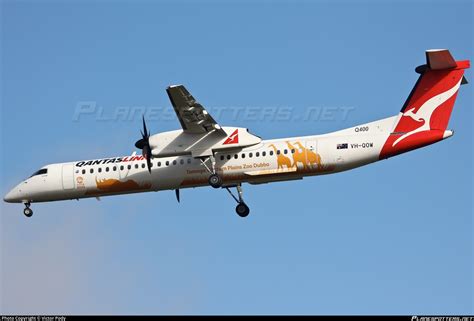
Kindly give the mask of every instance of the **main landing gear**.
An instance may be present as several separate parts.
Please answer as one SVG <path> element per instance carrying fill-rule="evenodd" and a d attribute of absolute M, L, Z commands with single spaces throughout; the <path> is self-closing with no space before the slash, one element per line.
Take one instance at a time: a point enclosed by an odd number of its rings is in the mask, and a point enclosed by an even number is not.
<path fill-rule="evenodd" d="M 222 181 L 221 177 L 217 174 L 216 173 L 212 173 L 209 177 L 208 181 L 210 186 L 211 185 L 214 188 L 218 188 L 222 186 Z"/>
<path fill-rule="evenodd" d="M 222 181 L 221 177 L 217 174 L 215 166 L 216 162 L 214 156 L 212 155 L 203 159 L 202 158 L 200 159 L 203 166 L 205 166 L 207 170 L 211 173 L 208 180 L 210 186 L 214 188 L 218 188 L 222 187 Z M 211 163 L 211 168 L 210 168 L 205 164 L 208 159 Z"/>
<path fill-rule="evenodd" d="M 23 212 L 26 217 L 31 217 L 33 215 L 33 211 L 30 207 L 30 203 L 28 202 L 23 204 L 25 205 L 25 208 Z"/>
<path fill-rule="evenodd" d="M 200 158 L 202 165 L 206 168 L 210 175 L 208 179 L 209 185 L 215 188 L 219 188 L 223 186 L 222 178 L 217 174 L 216 169 L 216 163 L 215 159 L 213 155 L 212 156 Z M 235 186 L 238 193 L 238 197 L 235 196 L 230 189 L 230 187 L 224 187 L 229 193 L 232 197 L 237 203 L 236 209 L 236 213 L 241 217 L 246 217 L 249 215 L 250 211 L 249 207 L 245 203 L 243 200 L 243 194 L 241 184 Z M 209 160 L 211 164 L 211 168 L 205 163 Z"/>
<path fill-rule="evenodd" d="M 249 215 L 250 211 L 249 207 L 247 206 L 243 200 L 243 193 L 241 185 L 240 184 L 236 186 L 236 187 L 238 194 L 238 198 L 233 194 L 229 187 L 225 187 L 225 188 L 238 204 L 237 203 L 236 210 L 235 208 L 237 214 L 241 217 L 246 217 Z"/>

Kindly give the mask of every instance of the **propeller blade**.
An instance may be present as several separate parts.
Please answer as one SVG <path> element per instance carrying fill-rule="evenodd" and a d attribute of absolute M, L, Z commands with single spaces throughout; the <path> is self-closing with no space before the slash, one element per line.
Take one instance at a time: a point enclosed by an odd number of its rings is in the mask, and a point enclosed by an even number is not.
<path fill-rule="evenodd" d="M 147 160 L 147 167 L 150 174 L 151 174 L 151 166 L 152 166 L 150 158 L 149 157 L 145 160 Z"/>
<path fill-rule="evenodd" d="M 150 144 L 146 144 L 142 150 L 142 154 L 146 159 L 147 163 L 147 167 L 150 174 L 151 172 L 151 149 L 149 145 Z"/>
<path fill-rule="evenodd" d="M 149 137 L 147 129 L 145 120 L 144 115 L 142 115 L 142 119 L 144 131 L 142 134 L 143 138 L 147 138 Z"/>
<path fill-rule="evenodd" d="M 143 139 L 138 140 L 135 144 L 135 147 L 139 149 L 143 149 L 146 144 L 146 141 Z"/>
<path fill-rule="evenodd" d="M 142 151 L 142 155 L 146 158 L 147 166 L 149 172 L 151 175 L 151 165 L 152 167 L 151 158 L 151 149 L 149 141 L 149 137 L 150 137 L 146 124 L 144 115 L 142 115 L 143 130 L 140 131 L 142 138 L 135 143 L 135 147 L 141 149 Z"/>
<path fill-rule="evenodd" d="M 179 189 L 175 189 L 175 192 L 178 203 L 180 203 L 180 190 Z"/>

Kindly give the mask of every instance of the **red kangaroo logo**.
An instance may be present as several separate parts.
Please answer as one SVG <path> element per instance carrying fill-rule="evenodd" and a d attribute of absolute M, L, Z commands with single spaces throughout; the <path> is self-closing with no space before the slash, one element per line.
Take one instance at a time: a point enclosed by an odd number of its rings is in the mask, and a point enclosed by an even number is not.
<path fill-rule="evenodd" d="M 238 135 L 238 129 L 236 129 L 224 142 L 223 144 L 237 144 L 239 142 Z"/>

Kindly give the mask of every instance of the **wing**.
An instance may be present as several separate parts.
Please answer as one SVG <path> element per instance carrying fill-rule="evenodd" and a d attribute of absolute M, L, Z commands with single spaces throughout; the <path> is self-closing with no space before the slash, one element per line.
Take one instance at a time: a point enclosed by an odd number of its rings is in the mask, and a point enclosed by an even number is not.
<path fill-rule="evenodd" d="M 183 85 L 176 85 L 166 88 L 167 92 L 184 132 L 191 133 L 206 133 L 214 131 L 221 134 L 226 135 L 223 129 L 219 125 L 205 109 L 186 89 Z"/>

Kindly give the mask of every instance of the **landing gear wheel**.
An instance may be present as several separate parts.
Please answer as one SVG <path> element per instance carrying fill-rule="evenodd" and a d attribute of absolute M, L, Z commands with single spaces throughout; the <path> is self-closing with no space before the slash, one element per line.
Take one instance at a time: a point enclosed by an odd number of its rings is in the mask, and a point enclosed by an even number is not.
<path fill-rule="evenodd" d="M 237 214 L 241 217 L 246 217 L 249 215 L 250 211 L 249 207 L 244 203 L 243 197 L 243 193 L 242 189 L 241 184 L 239 184 L 235 186 L 237 190 L 238 194 L 237 198 L 232 192 L 229 187 L 226 186 L 225 188 L 231 196 L 237 203 L 236 209 L 235 209 Z"/>
<path fill-rule="evenodd" d="M 247 217 L 249 215 L 250 211 L 249 207 L 244 203 L 242 201 L 240 204 L 239 202 L 237 206 L 236 207 L 236 213 L 241 217 Z"/>
<path fill-rule="evenodd" d="M 27 217 L 31 217 L 33 214 L 33 212 L 31 208 L 27 207 L 25 207 L 24 211 L 24 215 Z"/>
<path fill-rule="evenodd" d="M 209 181 L 208 179 L 209 185 L 210 185 L 214 188 L 220 188 L 222 185 L 222 179 L 216 174 L 211 174 L 209 177 Z"/>

